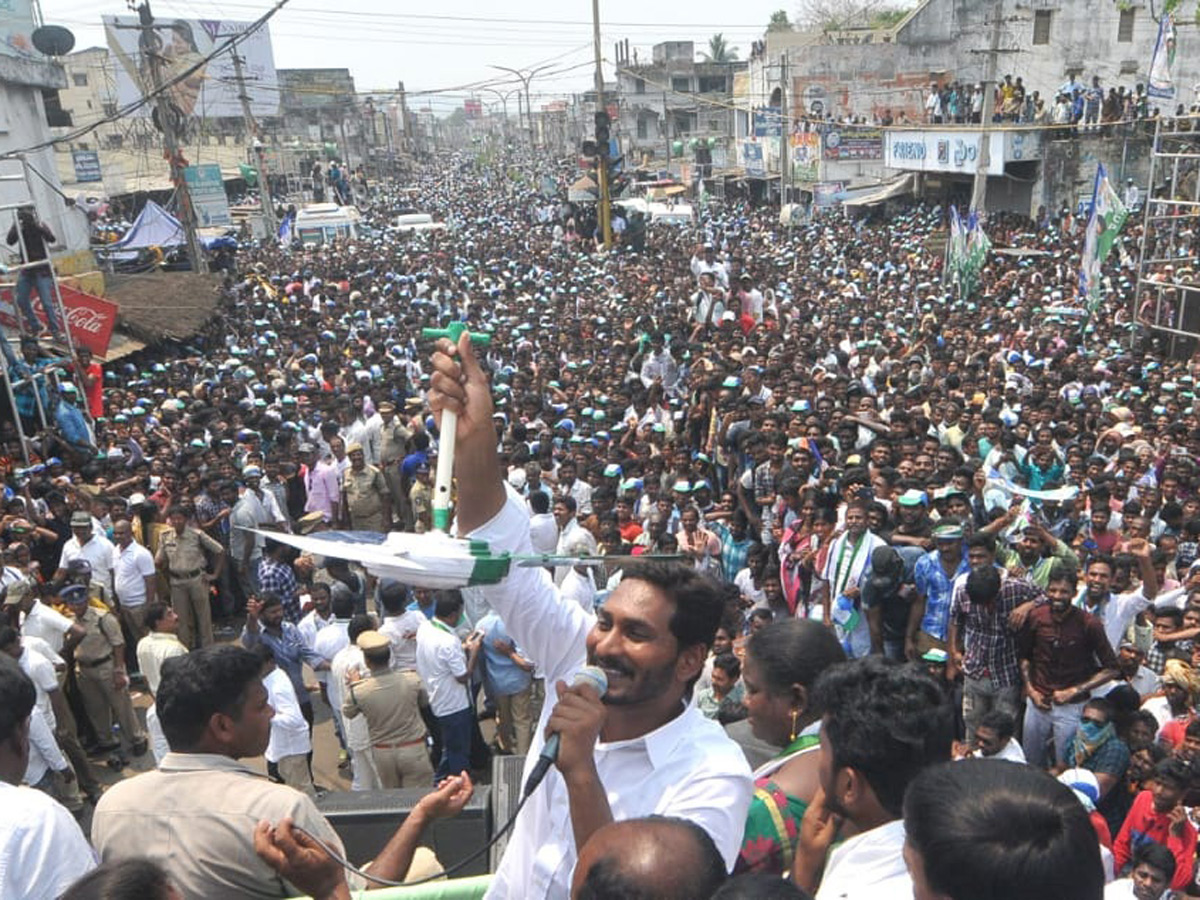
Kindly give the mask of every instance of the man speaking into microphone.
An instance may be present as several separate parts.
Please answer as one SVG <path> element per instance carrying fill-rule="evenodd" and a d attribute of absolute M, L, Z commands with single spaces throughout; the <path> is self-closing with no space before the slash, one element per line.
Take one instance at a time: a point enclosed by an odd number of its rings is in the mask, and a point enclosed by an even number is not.
<path fill-rule="evenodd" d="M 487 897 L 516 899 L 567 898 L 578 851 L 593 833 L 612 821 L 652 815 L 674 816 L 695 822 L 710 835 L 730 869 L 736 859 L 753 790 L 750 771 L 739 747 L 687 700 L 704 663 L 723 610 L 717 587 L 688 566 L 651 561 L 631 568 L 596 615 L 562 599 L 544 568 L 513 567 L 505 582 L 483 590 L 517 645 L 545 671 L 547 698 L 522 779 L 529 775 L 549 733 L 560 736 L 556 762 L 525 804 Z M 457 347 L 443 338 L 435 355 L 429 402 L 437 414 L 446 409 L 457 413 L 457 525 L 459 535 L 488 542 L 494 552 L 532 553 L 526 503 L 501 480 L 490 386 L 464 333 Z M 608 682 L 602 700 L 592 678 L 574 678 L 586 664 L 598 667 Z"/>

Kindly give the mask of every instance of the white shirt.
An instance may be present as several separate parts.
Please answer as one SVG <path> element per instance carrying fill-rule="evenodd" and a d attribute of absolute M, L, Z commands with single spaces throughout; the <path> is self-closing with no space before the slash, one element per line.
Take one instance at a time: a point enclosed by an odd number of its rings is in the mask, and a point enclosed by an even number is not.
<path fill-rule="evenodd" d="M 62 772 L 68 768 L 68 764 L 56 742 L 52 728 L 39 708 L 35 706 L 30 715 L 29 736 L 29 753 L 23 782 L 32 786 L 37 785 L 45 776 L 51 770 Z"/>
<path fill-rule="evenodd" d="M 335 621 L 332 614 L 327 618 L 321 617 L 315 608 L 301 618 L 297 627 L 306 646 L 310 649 L 315 649 L 315 643 L 318 633 L 324 628 Z M 313 673 L 320 684 L 327 684 L 328 671 L 318 671 Z M 332 654 L 327 658 L 332 659 Z"/>
<path fill-rule="evenodd" d="M 913 885 L 902 854 L 905 835 L 903 820 L 896 820 L 850 838 L 832 851 L 815 900 L 913 900 Z"/>
<path fill-rule="evenodd" d="M 73 536 L 65 543 L 61 552 L 60 567 L 65 569 L 68 563 L 76 559 L 83 559 L 90 563 L 92 568 L 91 579 L 100 584 L 110 593 L 113 589 L 113 563 L 115 547 L 107 538 L 95 534 L 81 547 L 77 538 Z"/>
<path fill-rule="evenodd" d="M 1151 601 L 1146 598 L 1140 589 L 1123 594 L 1110 593 L 1108 598 L 1097 611 L 1088 605 L 1086 587 L 1076 600 L 1075 605 L 1096 616 L 1101 621 L 1110 644 L 1115 652 L 1130 625 L 1139 612 L 1151 605 Z"/>
<path fill-rule="evenodd" d="M 616 821 L 654 814 L 683 817 L 708 831 L 730 869 L 740 849 L 753 788 L 750 770 L 740 749 L 717 723 L 707 720 L 694 708 L 681 705 L 681 714 L 657 729 L 633 740 L 596 744 L 595 763 Z M 576 604 L 563 602 L 544 568 L 514 568 L 503 583 L 485 588 L 490 603 L 503 620 L 512 638 L 530 658 L 538 661 L 545 675 L 547 697 L 521 779 L 526 778 L 543 746 L 543 729 L 558 699 L 554 685 L 560 679 L 569 683 L 586 661 L 586 639 L 596 620 Z M 517 820 L 502 861 L 486 896 L 490 898 L 567 898 L 576 855 L 565 784 L 559 772 L 552 768 Z M 528 517 L 522 499 L 510 489 L 507 504 L 493 519 L 470 535 L 489 542 L 494 551 L 529 553 Z"/>
<path fill-rule="evenodd" d="M 729 278 L 727 269 L 724 263 L 714 257 L 713 261 L 709 262 L 702 257 L 693 256 L 690 263 L 690 268 L 697 281 L 704 274 L 712 274 L 717 284 L 724 288 L 728 288 Z"/>
<path fill-rule="evenodd" d="M 46 642 L 56 654 L 62 651 L 65 635 L 71 628 L 73 621 L 35 599 L 30 610 L 25 616 L 21 628 L 22 637 L 36 637 Z"/>
<path fill-rule="evenodd" d="M 573 517 L 567 523 L 559 535 L 556 547 L 556 553 L 560 555 L 569 555 L 576 552 L 575 545 L 581 542 L 585 545 L 585 552 L 589 554 L 596 554 L 598 547 L 595 538 L 589 530 L 580 525 L 578 519 Z M 555 566 L 555 582 L 561 585 L 572 568 L 570 565 Z"/>
<path fill-rule="evenodd" d="M 1136 900 L 1132 878 L 1122 878 L 1105 885 L 1104 900 Z M 1166 898 L 1174 896 L 1169 888 L 1159 898 Z"/>
<path fill-rule="evenodd" d="M 147 601 L 146 578 L 155 576 L 156 570 L 154 559 L 150 551 L 135 541 L 131 542 L 124 550 L 114 545 L 112 555 L 112 567 L 116 594 L 122 606 L 128 608 L 142 607 Z"/>
<path fill-rule="evenodd" d="M 534 552 L 545 554 L 554 554 L 557 548 L 558 538 L 558 529 L 552 513 L 533 514 L 530 519 L 530 526 L 531 541 Z"/>
<path fill-rule="evenodd" d="M 49 695 L 59 689 L 57 677 L 53 662 L 41 653 L 25 645 L 23 640 L 22 645 L 22 653 L 18 660 L 19 668 L 33 681 L 37 695 L 36 703 L 52 732 L 57 725 Z"/>
<path fill-rule="evenodd" d="M 352 644 L 348 644 L 335 655 L 331 663 L 327 690 L 331 708 L 341 723 L 342 731 L 348 750 L 355 752 L 365 752 L 370 746 L 369 732 L 365 715 L 347 719 L 341 713 L 347 673 L 354 668 L 366 672 L 365 660 L 360 649 Z"/>
<path fill-rule="evenodd" d="M 340 650 L 349 645 L 348 626 L 350 621 L 334 619 L 331 623 L 323 628 L 318 632 L 314 641 L 313 650 L 330 663 Z"/>
<path fill-rule="evenodd" d="M 560 589 L 563 600 L 577 603 L 583 609 L 588 612 L 593 612 L 597 591 L 590 574 L 581 574 L 575 566 L 571 566 L 563 581 Z"/>
<path fill-rule="evenodd" d="M 391 646 L 390 666 L 392 670 L 417 670 L 417 645 L 416 638 L 417 632 L 425 617 L 419 610 L 407 610 L 399 616 L 386 616 L 378 631 L 389 639 Z"/>
<path fill-rule="evenodd" d="M 1106 696 L 1113 690 L 1120 686 L 1127 685 L 1131 687 L 1138 693 L 1139 697 L 1145 697 L 1157 691 L 1159 686 L 1158 676 L 1150 668 L 1140 664 L 1137 671 L 1133 677 L 1127 680 L 1122 677 L 1091 691 L 1094 696 Z"/>
<path fill-rule="evenodd" d="M 72 815 L 59 803 L 41 791 L 0 782 L 0 900 L 57 900 L 71 884 L 96 867 L 96 856 Z"/>
<path fill-rule="evenodd" d="M 162 667 L 166 660 L 187 654 L 188 651 L 175 634 L 163 632 L 150 632 L 138 641 L 136 652 L 139 669 L 145 678 L 151 694 L 157 694 L 161 678 Z"/>
<path fill-rule="evenodd" d="M 1011 737 L 1003 748 L 996 754 L 990 757 L 984 756 L 979 750 L 975 751 L 970 755 L 974 758 L 1001 760 L 1024 764 L 1028 761 L 1027 760 L 1022 747 L 1015 737 Z"/>
<path fill-rule="evenodd" d="M 262 679 L 268 695 L 268 700 L 274 711 L 271 721 L 269 741 L 264 756 L 268 762 L 277 763 L 285 757 L 308 754 L 312 749 L 307 722 L 301 712 L 294 688 L 286 672 L 277 667 Z"/>
<path fill-rule="evenodd" d="M 418 628 L 417 639 L 416 669 L 430 696 L 430 706 L 435 716 L 445 717 L 469 707 L 467 687 L 457 679 L 467 672 L 466 659 L 460 639 L 453 631 L 445 630 L 427 619 Z"/>
<path fill-rule="evenodd" d="M 577 507 L 576 512 L 578 516 L 586 516 L 591 514 L 592 510 L 591 501 L 592 493 L 592 489 L 591 485 L 576 478 L 566 491 L 576 502 Z"/>
<path fill-rule="evenodd" d="M 308 649 L 314 649 L 316 636 L 325 627 L 335 620 L 332 614 L 323 618 L 315 608 L 301 618 L 297 627 Z"/>

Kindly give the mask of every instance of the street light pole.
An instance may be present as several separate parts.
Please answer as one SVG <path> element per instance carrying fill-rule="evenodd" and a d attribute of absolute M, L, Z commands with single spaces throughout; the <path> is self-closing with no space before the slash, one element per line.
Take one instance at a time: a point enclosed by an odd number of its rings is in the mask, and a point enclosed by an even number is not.
<path fill-rule="evenodd" d="M 488 87 L 482 87 L 479 89 L 495 94 L 499 99 L 502 105 L 503 114 L 502 133 L 506 143 L 508 138 L 508 125 L 507 102 L 508 98 L 514 93 L 518 93 L 518 107 L 520 103 L 519 88 L 514 88 L 506 92 L 503 92 L 497 89 Z"/>
<path fill-rule="evenodd" d="M 531 69 L 527 72 L 509 67 L 493 64 L 489 67 L 515 75 L 522 84 L 524 89 L 529 145 L 531 151 L 535 148 L 534 131 L 529 86 L 532 79 L 539 73 L 551 68 L 551 64 L 545 64 Z"/>

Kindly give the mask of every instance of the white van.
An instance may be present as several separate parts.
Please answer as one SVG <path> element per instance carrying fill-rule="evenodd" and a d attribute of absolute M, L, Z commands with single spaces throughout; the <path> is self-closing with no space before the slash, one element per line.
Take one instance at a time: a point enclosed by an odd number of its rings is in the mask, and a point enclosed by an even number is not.
<path fill-rule="evenodd" d="M 358 236 L 361 216 L 356 207 L 327 203 L 308 205 L 297 212 L 294 227 L 295 234 L 304 245 L 320 244 L 340 238 L 353 238 Z"/>
<path fill-rule="evenodd" d="M 409 233 L 425 231 L 435 231 L 447 229 L 445 223 L 435 222 L 431 214 L 424 213 L 408 213 L 397 216 L 393 224 L 395 229 L 402 233 Z"/>
<path fill-rule="evenodd" d="M 670 225 L 690 225 L 694 223 L 695 217 L 693 207 L 686 203 L 677 203 L 671 204 L 656 202 L 648 203 L 650 223 L 655 224 L 662 223 Z"/>

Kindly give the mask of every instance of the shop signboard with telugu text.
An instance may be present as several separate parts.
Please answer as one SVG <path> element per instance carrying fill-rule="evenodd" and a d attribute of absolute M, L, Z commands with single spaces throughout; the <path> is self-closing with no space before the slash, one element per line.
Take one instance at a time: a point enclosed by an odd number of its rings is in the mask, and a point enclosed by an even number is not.
<path fill-rule="evenodd" d="M 828 161 L 867 161 L 884 159 L 884 143 L 883 130 L 875 128 L 835 129 L 827 132 L 824 137 L 824 145 L 823 158 Z"/>
<path fill-rule="evenodd" d="M 214 164 L 197 165 L 184 168 L 184 176 L 196 214 L 197 222 L 200 227 L 229 226 L 232 221 L 220 166 Z"/>
<path fill-rule="evenodd" d="M 769 106 L 753 110 L 753 129 L 755 137 L 779 137 L 782 133 L 782 117 L 780 107 L 774 106 Z"/>
<path fill-rule="evenodd" d="M 102 357 L 107 353 L 119 307 L 110 301 L 78 290 L 60 281 L 59 286 L 68 326 L 74 345 L 91 349 L 94 354 Z M 10 289 L 0 290 L 0 325 L 12 332 L 19 328 L 15 299 Z M 32 298 L 34 311 L 41 322 L 46 323 L 46 318 L 40 297 Z"/>
<path fill-rule="evenodd" d="M 766 176 L 766 169 L 762 144 L 750 141 L 742 141 L 739 145 L 739 160 L 747 176 Z"/>
<path fill-rule="evenodd" d="M 72 156 L 76 183 L 89 183 L 103 181 L 98 151 L 74 150 Z"/>
<path fill-rule="evenodd" d="M 978 167 L 982 132 L 957 130 L 887 131 L 885 145 L 885 166 L 902 170 L 953 173 L 973 175 Z M 987 174 L 995 176 L 1004 174 L 1006 142 L 1004 132 L 992 131 L 987 134 L 990 152 Z"/>

